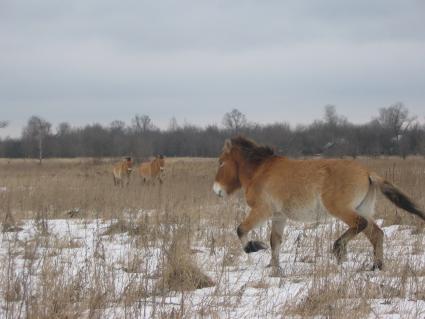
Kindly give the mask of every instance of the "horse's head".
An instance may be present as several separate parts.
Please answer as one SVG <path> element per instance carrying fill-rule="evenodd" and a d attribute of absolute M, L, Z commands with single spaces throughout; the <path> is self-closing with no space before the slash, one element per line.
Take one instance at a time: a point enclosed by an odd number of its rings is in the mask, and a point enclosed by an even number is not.
<path fill-rule="evenodd" d="M 229 195 L 241 187 L 240 178 L 239 180 L 238 164 L 235 158 L 235 152 L 232 146 L 232 141 L 228 139 L 224 144 L 223 150 L 219 158 L 219 165 L 218 170 L 216 174 L 215 181 L 213 187 L 213 191 L 220 197 L 227 195 Z"/>
<path fill-rule="evenodd" d="M 157 158 L 159 165 L 161 173 L 162 172 L 164 171 L 165 167 L 165 160 L 163 155 L 158 155 Z"/>
<path fill-rule="evenodd" d="M 127 170 L 127 172 L 129 175 L 132 171 L 133 162 L 131 157 L 127 157 L 125 162 L 126 164 Z"/>

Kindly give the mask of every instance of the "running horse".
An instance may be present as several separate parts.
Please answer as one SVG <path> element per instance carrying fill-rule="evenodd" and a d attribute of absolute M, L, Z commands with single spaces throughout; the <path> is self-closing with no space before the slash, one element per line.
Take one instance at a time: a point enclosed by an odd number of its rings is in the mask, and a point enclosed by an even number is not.
<path fill-rule="evenodd" d="M 126 177 L 127 181 L 126 185 L 128 186 L 130 181 L 130 175 L 132 171 L 132 166 L 133 162 L 131 157 L 128 157 L 113 166 L 113 175 L 114 185 L 123 187 L 123 179 Z"/>
<path fill-rule="evenodd" d="M 151 161 L 146 163 L 142 163 L 139 168 L 139 174 L 141 178 L 142 178 L 144 182 L 152 180 L 158 179 L 161 184 L 162 182 L 161 175 L 164 171 L 165 167 L 165 161 L 163 156 L 162 155 L 158 155 Z"/>
<path fill-rule="evenodd" d="M 412 200 L 393 184 L 353 160 L 324 159 L 306 160 L 294 160 L 275 155 L 272 148 L 259 145 L 248 139 L 239 136 L 225 141 L 222 153 L 219 158 L 219 166 L 212 190 L 220 197 L 231 194 L 240 188 L 243 189 L 250 212 L 237 229 L 237 234 L 246 253 L 251 253 L 268 247 L 262 241 L 249 241 L 247 235 L 252 229 L 269 219 L 272 220 L 270 241 L 271 251 L 271 260 L 269 266 L 279 270 L 279 253 L 285 221 L 289 219 L 304 222 L 313 222 L 322 220 L 328 214 L 340 219 L 350 227 L 334 242 L 333 253 L 340 264 L 347 254 L 346 244 L 358 234 L 363 232 L 373 246 L 374 254 L 372 270 L 383 268 L 383 232 L 373 220 L 375 201 L 378 189 L 395 205 L 425 220 L 425 213 Z"/>

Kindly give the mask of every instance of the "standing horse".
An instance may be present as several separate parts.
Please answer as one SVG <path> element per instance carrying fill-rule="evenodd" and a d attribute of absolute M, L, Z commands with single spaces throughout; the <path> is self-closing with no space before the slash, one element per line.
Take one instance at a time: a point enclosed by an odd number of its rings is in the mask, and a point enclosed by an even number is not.
<path fill-rule="evenodd" d="M 161 175 L 164 171 L 165 167 L 165 161 L 163 156 L 161 155 L 157 155 L 154 160 L 151 161 L 146 163 L 142 163 L 139 168 L 139 173 L 144 182 L 148 180 L 153 180 L 158 179 L 161 184 L 162 182 Z"/>
<path fill-rule="evenodd" d="M 126 177 L 127 181 L 126 185 L 128 186 L 130 181 L 130 175 L 132 171 L 132 166 L 133 162 L 131 157 L 127 157 L 127 158 L 117 163 L 113 166 L 113 175 L 114 185 L 123 187 L 123 179 Z"/>
<path fill-rule="evenodd" d="M 346 246 L 349 241 L 362 231 L 372 244 L 374 251 L 373 269 L 383 269 L 383 232 L 373 220 L 376 191 L 378 189 L 397 206 L 425 220 L 425 213 L 398 188 L 375 173 L 370 171 L 355 161 L 343 160 L 292 160 L 285 157 L 275 155 L 270 147 L 258 145 L 254 142 L 242 137 L 237 137 L 226 141 L 219 159 L 219 166 L 212 189 L 219 197 L 230 194 L 242 187 L 248 205 L 251 209 L 249 214 L 237 229 L 237 234 L 246 253 L 255 252 L 268 247 L 261 241 L 248 241 L 247 235 L 250 230 L 269 219 L 273 219 L 270 239 L 271 251 L 271 260 L 269 265 L 276 270 L 279 268 L 279 252 L 282 239 L 282 234 L 286 219 L 306 222 L 321 221 L 327 213 L 342 220 L 349 228 L 334 243 L 333 252 L 340 264 L 346 255 Z"/>

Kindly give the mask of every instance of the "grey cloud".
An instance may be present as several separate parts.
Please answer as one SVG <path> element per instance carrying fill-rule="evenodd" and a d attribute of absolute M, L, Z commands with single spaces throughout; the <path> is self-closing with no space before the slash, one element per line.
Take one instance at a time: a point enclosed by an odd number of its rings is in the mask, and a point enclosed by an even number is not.
<path fill-rule="evenodd" d="M 422 1 L 367 1 L 343 2 L 334 0 L 306 2 L 262 1 L 89 1 L 23 1 L 7 0 L 0 3 L 0 116 L 13 120 L 36 114 L 52 117 L 51 121 L 72 120 L 81 124 L 112 119 L 121 114 L 112 110 L 118 104 L 129 119 L 135 112 L 145 112 L 165 124 L 172 115 L 202 123 L 219 122 L 223 113 L 236 106 L 252 117 L 274 120 L 276 115 L 293 123 L 308 121 L 321 113 L 324 104 L 335 103 L 339 111 L 356 119 L 356 111 L 348 111 L 349 106 L 359 108 L 357 119 L 361 120 L 387 104 L 400 100 L 421 117 L 425 116 L 424 107 L 425 61 L 424 5 Z M 72 107 L 84 115 L 56 111 Z M 260 116 L 256 110 L 260 104 L 263 111 Z M 296 104 L 299 114 L 292 109 Z M 371 108 L 368 113 L 361 108 Z"/>

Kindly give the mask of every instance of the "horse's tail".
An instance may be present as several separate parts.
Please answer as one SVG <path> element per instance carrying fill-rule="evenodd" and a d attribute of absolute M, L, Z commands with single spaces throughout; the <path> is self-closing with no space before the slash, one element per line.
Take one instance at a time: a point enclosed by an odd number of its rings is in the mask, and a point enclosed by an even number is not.
<path fill-rule="evenodd" d="M 406 194 L 393 184 L 381 177 L 375 173 L 369 174 L 370 183 L 377 185 L 381 191 L 385 196 L 387 198 L 398 207 L 406 211 L 419 217 L 425 221 L 425 212 L 420 209 Z"/>

